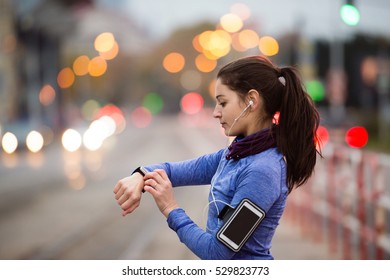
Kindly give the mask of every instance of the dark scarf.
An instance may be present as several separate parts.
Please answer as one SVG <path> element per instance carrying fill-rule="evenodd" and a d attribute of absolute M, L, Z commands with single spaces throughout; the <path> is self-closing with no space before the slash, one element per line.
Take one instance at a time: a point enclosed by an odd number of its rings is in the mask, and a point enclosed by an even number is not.
<path fill-rule="evenodd" d="M 268 128 L 261 130 L 246 137 L 242 138 L 236 137 L 232 143 L 228 148 L 229 152 L 226 157 L 227 160 L 233 159 L 236 160 L 255 154 L 259 153 L 272 147 L 276 147 L 276 142 L 275 131 L 274 126 L 272 129 Z"/>

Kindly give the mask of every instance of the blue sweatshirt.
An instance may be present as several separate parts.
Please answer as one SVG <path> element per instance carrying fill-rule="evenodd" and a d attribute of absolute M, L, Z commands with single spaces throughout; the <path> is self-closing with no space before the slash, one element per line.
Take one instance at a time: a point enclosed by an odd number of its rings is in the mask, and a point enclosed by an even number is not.
<path fill-rule="evenodd" d="M 169 227 L 176 232 L 180 240 L 194 253 L 201 259 L 273 259 L 270 249 L 275 230 L 283 213 L 288 193 L 286 174 L 286 164 L 281 153 L 275 148 L 271 148 L 260 153 L 248 156 L 239 160 L 227 160 L 225 157 L 228 152 L 227 147 L 215 153 L 205 155 L 195 159 L 179 162 L 164 163 L 146 166 L 146 170 L 164 169 L 171 181 L 173 187 L 191 185 L 202 185 L 211 184 L 209 196 L 209 208 L 206 232 L 192 221 L 182 208 L 172 210 L 167 219 Z M 234 252 L 217 239 L 216 235 L 223 223 L 218 217 L 218 213 L 223 209 L 226 203 L 236 208 L 243 198 L 248 198 L 266 212 L 265 217 L 238 253 Z"/>

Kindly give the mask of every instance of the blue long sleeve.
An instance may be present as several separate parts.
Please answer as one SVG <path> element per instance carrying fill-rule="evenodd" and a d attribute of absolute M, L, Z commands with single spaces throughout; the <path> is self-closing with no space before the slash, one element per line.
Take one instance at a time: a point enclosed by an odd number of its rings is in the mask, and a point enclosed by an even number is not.
<path fill-rule="evenodd" d="M 203 185 L 210 184 L 212 178 L 215 173 L 222 156 L 224 150 L 221 150 L 215 153 L 204 155 L 195 159 L 177 162 L 168 162 L 144 166 L 149 171 L 157 169 L 164 169 L 166 172 L 171 182 L 173 187 L 181 186 L 194 185 Z"/>
<path fill-rule="evenodd" d="M 209 199 L 209 207 L 207 229 L 203 230 L 191 220 L 182 208 L 175 209 L 168 215 L 167 222 L 170 228 L 176 232 L 180 240 L 194 253 L 201 259 L 273 259 L 270 250 L 274 233 L 284 209 L 288 191 L 286 177 L 286 165 L 282 155 L 274 147 L 261 153 L 237 160 L 229 160 L 225 159 L 226 149 L 188 161 L 160 164 L 147 166 L 148 171 L 163 167 L 174 186 L 211 184 Z M 235 253 L 217 239 L 216 235 L 223 223 L 218 217 L 219 213 L 226 204 L 236 207 L 244 198 L 248 198 L 266 212 L 265 218 L 244 245 L 239 252 Z"/>

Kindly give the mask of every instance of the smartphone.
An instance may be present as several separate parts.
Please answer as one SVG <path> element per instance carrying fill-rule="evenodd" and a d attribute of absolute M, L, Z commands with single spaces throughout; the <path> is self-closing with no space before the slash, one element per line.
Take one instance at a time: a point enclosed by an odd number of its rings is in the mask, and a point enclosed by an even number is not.
<path fill-rule="evenodd" d="M 235 252 L 238 252 L 248 239 L 260 223 L 265 217 L 265 212 L 258 206 L 248 199 L 243 199 L 226 222 L 217 233 L 217 238 L 228 247 Z"/>

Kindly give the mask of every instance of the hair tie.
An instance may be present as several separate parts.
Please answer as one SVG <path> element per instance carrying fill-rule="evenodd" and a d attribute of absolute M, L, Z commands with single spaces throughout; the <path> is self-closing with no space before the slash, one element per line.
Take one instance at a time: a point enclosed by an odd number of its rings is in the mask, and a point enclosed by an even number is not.
<path fill-rule="evenodd" d="M 285 76 L 279 76 L 278 79 L 283 86 L 287 85 L 286 84 L 286 81 L 284 77 Z"/>

